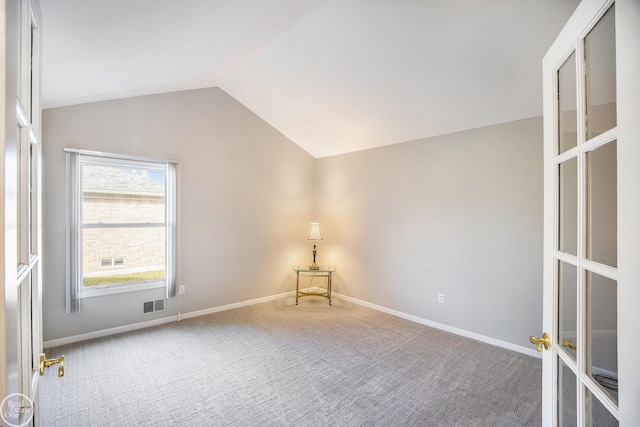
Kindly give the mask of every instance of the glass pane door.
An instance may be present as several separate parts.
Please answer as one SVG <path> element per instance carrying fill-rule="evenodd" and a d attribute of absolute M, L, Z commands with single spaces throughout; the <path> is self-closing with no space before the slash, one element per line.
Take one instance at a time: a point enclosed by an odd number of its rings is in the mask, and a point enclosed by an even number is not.
<path fill-rule="evenodd" d="M 556 240 L 554 252 L 556 305 L 554 350 L 556 354 L 556 421 L 558 425 L 598 426 L 618 425 L 617 312 L 617 180 L 615 24 L 615 5 L 611 4 L 577 42 L 555 71 L 556 126 L 554 152 L 556 198 L 555 203 L 555 219 Z"/>

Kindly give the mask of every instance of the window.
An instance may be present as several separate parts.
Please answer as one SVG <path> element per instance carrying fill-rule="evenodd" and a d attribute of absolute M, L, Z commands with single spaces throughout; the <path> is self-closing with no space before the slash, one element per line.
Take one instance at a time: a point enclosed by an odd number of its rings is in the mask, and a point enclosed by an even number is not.
<path fill-rule="evenodd" d="M 100 267 L 103 268 L 111 268 L 124 267 L 125 265 L 125 258 L 123 257 L 115 258 L 111 257 L 113 258 L 102 258 L 100 261 Z"/>
<path fill-rule="evenodd" d="M 175 188 L 176 164 L 172 162 L 151 160 L 108 154 L 71 150 L 67 150 L 68 176 L 68 307 L 67 312 L 77 312 L 80 298 L 158 287 L 167 287 L 167 297 L 175 296 L 175 225 L 176 205 Z"/>

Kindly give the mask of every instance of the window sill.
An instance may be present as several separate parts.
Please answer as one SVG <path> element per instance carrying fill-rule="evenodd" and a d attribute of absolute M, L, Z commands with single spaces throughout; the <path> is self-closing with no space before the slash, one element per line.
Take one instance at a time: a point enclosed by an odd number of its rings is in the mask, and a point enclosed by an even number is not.
<path fill-rule="evenodd" d="M 148 283 L 143 283 L 127 285 L 117 285 L 99 286 L 89 289 L 85 289 L 78 292 L 78 297 L 82 299 L 87 298 L 124 293 L 146 290 L 161 288 L 166 288 L 166 283 L 165 280 Z"/>

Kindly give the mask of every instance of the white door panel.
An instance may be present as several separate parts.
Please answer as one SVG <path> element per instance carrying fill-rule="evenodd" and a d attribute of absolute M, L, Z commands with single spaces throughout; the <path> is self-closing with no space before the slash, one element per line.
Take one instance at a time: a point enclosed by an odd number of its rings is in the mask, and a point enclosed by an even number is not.
<path fill-rule="evenodd" d="M 631 0 L 583 0 L 543 60 L 545 204 L 544 213 L 544 300 L 543 329 L 549 336 L 549 350 L 543 354 L 543 425 L 640 425 L 640 372 L 635 361 L 638 350 L 637 339 L 640 335 L 640 312 L 631 301 L 639 302 L 640 274 L 640 228 L 637 224 L 640 217 L 640 132 L 638 126 L 640 115 L 639 92 L 640 68 L 638 43 L 640 32 L 640 2 Z"/>

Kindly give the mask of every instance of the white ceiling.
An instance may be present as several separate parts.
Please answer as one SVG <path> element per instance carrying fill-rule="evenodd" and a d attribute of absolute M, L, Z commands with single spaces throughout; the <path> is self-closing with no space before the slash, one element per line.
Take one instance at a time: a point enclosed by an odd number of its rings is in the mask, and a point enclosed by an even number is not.
<path fill-rule="evenodd" d="M 43 104 L 46 108 L 146 94 L 218 86 L 317 158 L 542 115 L 541 59 L 580 0 L 151 0 L 40 0 L 43 19 Z"/>

